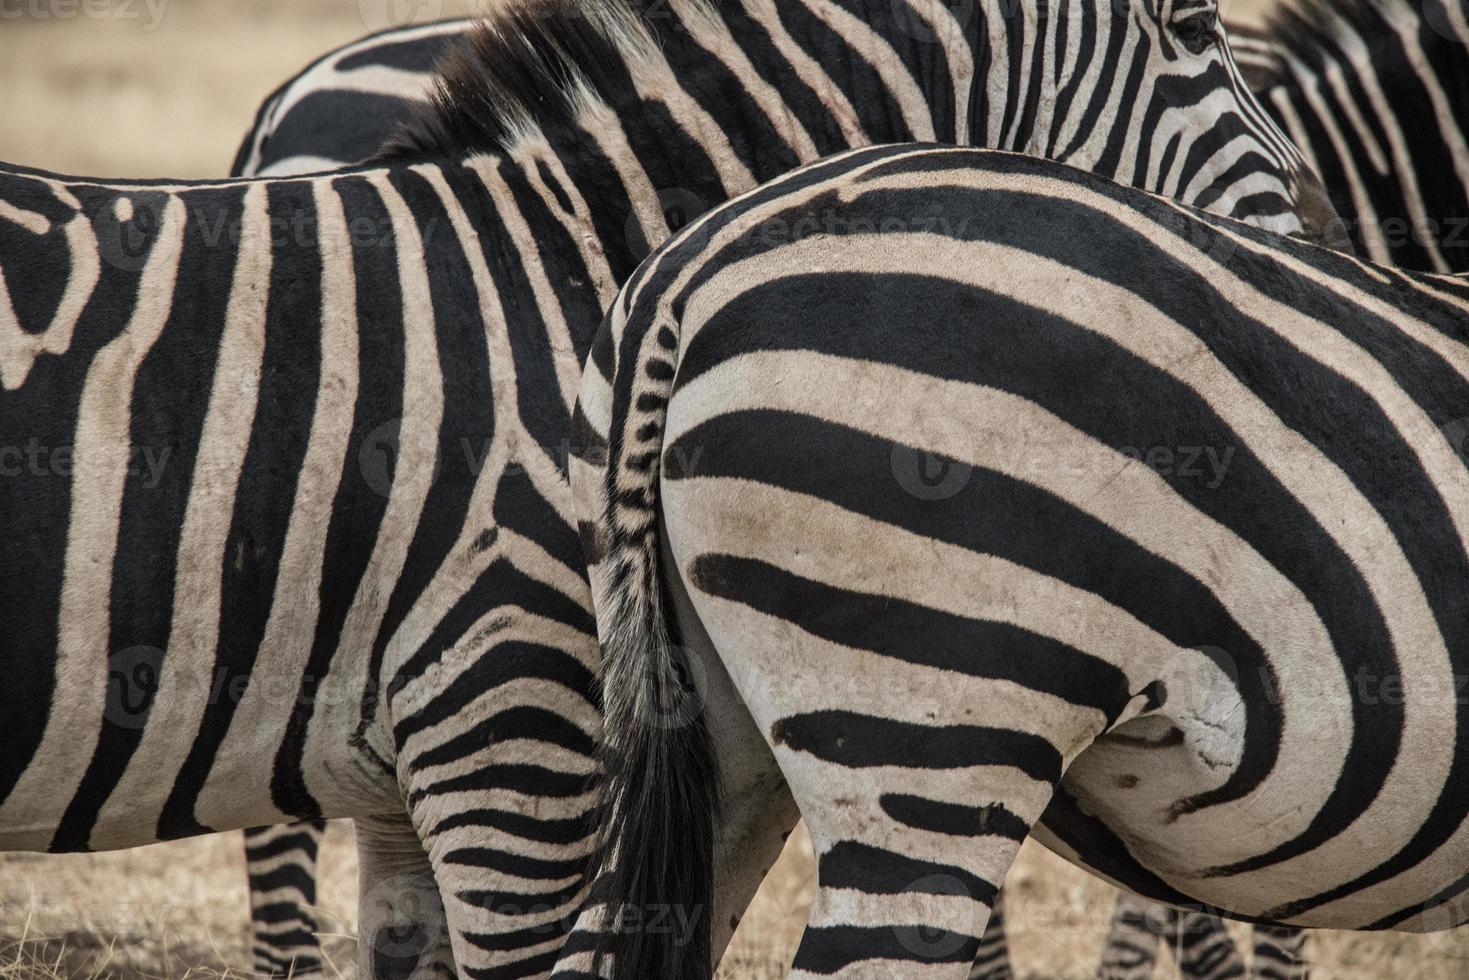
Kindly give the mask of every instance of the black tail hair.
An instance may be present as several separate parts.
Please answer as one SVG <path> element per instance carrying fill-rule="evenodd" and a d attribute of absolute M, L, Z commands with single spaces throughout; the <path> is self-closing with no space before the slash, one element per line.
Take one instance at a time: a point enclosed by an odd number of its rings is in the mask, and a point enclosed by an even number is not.
<path fill-rule="evenodd" d="M 598 815 L 600 832 L 594 866 L 600 871 L 595 894 L 606 902 L 606 917 L 594 957 L 595 973 L 610 955 L 612 980 L 707 980 L 710 976 L 714 828 L 720 802 L 717 767 L 689 654 L 678 644 L 660 571 L 660 530 L 657 501 L 663 424 L 673 384 L 677 336 L 673 325 L 658 325 L 656 315 L 625 317 L 631 283 L 606 319 L 585 370 L 602 372 L 610 383 L 583 390 L 577 427 L 601 443 L 589 418 L 609 422 L 597 461 L 583 470 L 594 473 L 583 535 L 598 604 L 603 650 L 604 734 L 600 748 L 603 779 Z M 696 925 L 686 942 L 672 923 Z"/>

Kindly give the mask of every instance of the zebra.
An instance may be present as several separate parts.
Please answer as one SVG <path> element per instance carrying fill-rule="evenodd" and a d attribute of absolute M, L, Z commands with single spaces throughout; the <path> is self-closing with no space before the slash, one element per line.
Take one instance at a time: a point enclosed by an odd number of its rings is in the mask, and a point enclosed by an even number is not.
<path fill-rule="evenodd" d="M 1247 81 L 1274 122 L 1300 147 L 1328 190 L 1353 248 L 1380 263 L 1440 271 L 1469 271 L 1469 122 L 1469 94 L 1464 91 L 1469 15 L 1462 0 L 1344 0 L 1285 0 L 1268 10 L 1263 27 L 1231 22 L 1231 46 Z M 365 161 L 430 96 L 433 64 L 448 55 L 474 25 L 472 17 L 382 32 L 324 56 L 269 97 L 240 150 L 232 173 L 273 175 L 332 169 Z"/>
<path fill-rule="evenodd" d="M 708 977 L 708 959 L 626 922 L 639 908 L 710 907 L 716 926 L 741 897 L 730 885 L 750 858 L 752 828 L 783 830 L 799 805 L 818 858 L 818 892 L 790 976 L 963 977 L 1000 881 L 1025 836 L 1141 896 L 1260 921 L 1335 928 L 1434 931 L 1469 921 L 1469 739 L 1464 738 L 1469 574 L 1469 281 L 1389 268 L 1266 234 L 1042 159 L 968 149 L 903 145 L 857 150 L 786 175 L 687 226 L 625 286 L 594 343 L 580 390 L 572 481 L 605 656 L 598 904 L 583 913 L 599 940 L 565 971 L 599 965 L 612 977 Z"/>
<path fill-rule="evenodd" d="M 325 55 L 268 97 L 237 156 L 231 172 L 241 175 L 286 175 L 340 168 L 360 161 L 381 145 L 428 99 L 433 87 L 433 66 L 448 57 L 475 24 L 471 17 L 424 26 L 412 26 L 379 33 Z M 317 969 L 309 914 L 300 909 L 310 901 L 303 895 L 293 904 L 274 896 L 265 906 L 291 924 L 285 930 L 277 920 L 260 918 L 261 899 L 254 900 L 256 970 L 268 973 L 294 961 L 297 971 Z M 997 915 L 973 976 L 1003 976 L 1008 969 Z M 306 850 L 296 850 L 297 865 L 289 871 L 293 887 L 306 887 L 315 877 Z M 288 935 L 294 944 L 290 949 L 280 949 L 276 936 Z M 278 877 L 286 873 L 276 856 L 270 870 Z M 299 839 L 312 834 L 312 828 L 304 824 L 295 830 Z M 253 852 L 254 831 L 246 831 L 247 856 Z M 1218 936 L 1228 941 L 1220 925 Z"/>
<path fill-rule="evenodd" d="M 463 42 L 476 21 L 470 17 L 430 24 L 404 26 L 380 31 L 324 54 L 265 98 L 229 170 L 232 176 L 293 176 L 339 170 L 366 162 L 427 103 L 433 91 L 435 66 Z M 316 899 L 316 859 L 326 822 L 310 820 L 272 827 L 245 828 L 244 841 L 252 927 L 252 965 L 255 972 L 267 976 L 304 976 L 322 972 L 316 921 L 311 909 Z"/>
<path fill-rule="evenodd" d="M 385 29 L 321 56 L 266 97 L 237 152 L 229 173 L 238 176 L 294 176 L 342 169 L 369 161 L 432 98 L 436 78 L 435 67 L 468 41 L 477 19 L 461 18 L 432 23 Z"/>
<path fill-rule="evenodd" d="M 297 818 L 354 817 L 362 869 L 362 972 L 375 976 L 410 965 L 482 975 L 536 975 L 548 969 L 583 890 L 591 735 L 599 724 L 592 612 L 559 456 L 582 358 L 617 285 L 670 229 L 659 187 L 712 203 L 850 142 L 995 133 L 1282 230 L 1316 230 L 1330 217 L 1322 193 L 1240 84 L 1210 5 L 1084 6 L 1075 23 L 1038 16 L 873 3 L 860 17 L 834 8 L 678 4 L 656 17 L 610 1 L 572 12 L 537 4 L 503 7 L 439 78 L 440 93 L 379 162 L 339 174 L 242 182 L 99 182 L 15 169 L 0 178 L 0 377 L 7 467 L 0 530 L 8 561 L 31 572 L 0 582 L 0 612 L 8 626 L 7 751 L 0 760 L 0 848 L 62 851 L 107 848 Z M 1037 28 L 1061 38 L 1060 112 L 1026 85 L 1058 82 L 1042 61 L 988 57 L 983 91 L 971 76 L 975 39 Z M 1161 143 L 1157 151 L 1115 112 L 1114 85 Z M 462 324 L 486 324 L 495 372 Z M 821 69 L 806 44 L 852 74 Z M 759 83 L 758 62 L 792 94 Z"/>
<path fill-rule="evenodd" d="M 489 156 L 478 161 L 368 168 L 322 178 L 186 184 L 85 182 L 22 170 L 0 176 L 0 252 L 4 266 L 0 363 L 7 471 L 0 492 L 6 562 L 28 572 L 0 583 L 6 639 L 8 748 L 0 764 L 0 848 L 61 851 L 113 848 L 300 817 L 354 817 L 359 842 L 361 975 L 544 976 L 582 892 L 593 739 L 600 724 L 592 617 L 574 532 L 554 508 L 565 505 L 562 476 L 539 427 L 569 410 L 574 348 L 534 314 L 536 296 L 510 279 L 523 266 L 492 228 L 522 212 L 492 206 L 513 167 Z M 502 301 L 533 311 L 505 315 Z"/>
<path fill-rule="evenodd" d="M 1219 917 L 1202 911 L 1180 910 L 1165 904 L 1146 901 L 1126 892 L 1119 892 L 1097 976 L 1098 980 L 1149 980 L 1154 975 L 1159 941 L 1168 946 L 1177 962 L 1179 975 L 1202 980 L 1231 980 L 1248 976 L 1264 980 L 1305 980 L 1309 973 L 1306 951 L 1306 931 L 1295 927 L 1258 924 L 1253 929 L 1253 958 L 1249 969 Z"/>
<path fill-rule="evenodd" d="M 1447 216 L 1443 239 L 1456 234 L 1453 215 L 1469 214 L 1465 206 L 1465 158 L 1460 119 L 1469 107 L 1452 83 L 1469 67 L 1458 30 L 1463 21 L 1462 7 L 1431 0 L 1421 9 L 1398 0 L 1356 0 L 1334 6 L 1303 0 L 1271 10 L 1264 30 L 1230 23 L 1231 42 L 1245 76 L 1271 117 L 1300 145 L 1315 146 L 1324 132 L 1340 134 L 1375 114 L 1368 99 L 1344 111 L 1342 99 L 1322 100 L 1319 66 L 1339 59 L 1353 78 L 1372 75 L 1384 97 L 1375 104 L 1386 112 L 1373 129 L 1404 142 L 1388 170 L 1380 152 L 1350 168 L 1328 152 L 1343 145 L 1339 137 L 1325 142 L 1328 154 L 1312 153 L 1309 160 L 1320 173 L 1328 163 L 1326 186 L 1352 233 L 1352 245 L 1377 261 L 1427 268 L 1422 248 L 1403 235 L 1393 250 L 1379 232 L 1368 240 L 1352 217 L 1365 209 L 1373 216 L 1368 229 L 1409 228 L 1415 214 Z M 433 65 L 447 57 L 474 25 L 472 17 L 382 32 L 323 56 L 269 97 L 242 145 L 232 172 L 240 174 L 288 174 L 343 167 L 363 160 L 429 99 Z M 1101 973 L 1121 977 L 1121 963 L 1146 943 L 1147 927 L 1184 938 L 1177 945 L 1183 975 L 1202 978 L 1243 974 L 1245 965 L 1219 920 L 1192 912 L 1181 919 L 1162 907 L 1155 908 L 1120 895 Z M 1255 962 L 1300 964 L 1304 934 L 1282 929 L 1257 935 Z M 1008 970 L 997 909 L 974 977 L 1005 976 Z M 257 970 L 284 959 L 263 940 L 274 924 L 257 925 Z M 1444 113 L 1401 126 L 1394 119 L 1411 117 L 1429 103 L 1448 105 L 1454 126 L 1439 125 Z M 1469 269 L 1469 250 L 1440 247 L 1437 268 Z M 1405 43 L 1383 43 L 1398 35 L 1414 37 L 1427 58 L 1424 76 Z M 1452 159 L 1457 182 L 1441 167 L 1420 176 L 1413 162 Z M 1156 938 L 1136 968 L 1141 973 L 1154 961 Z M 1375 165 L 1378 179 L 1365 187 L 1357 173 Z M 297 880 L 309 880 L 314 870 L 305 864 L 295 871 Z M 1353 196 L 1375 197 L 1369 209 L 1355 206 Z M 1349 144 L 1360 154 L 1370 141 Z M 1338 92 L 1360 89 L 1336 82 Z"/>
<path fill-rule="evenodd" d="M 1323 179 L 1355 250 L 1379 263 L 1443 272 L 1469 271 L 1469 29 L 1469 5 L 1462 0 L 1285 0 L 1270 10 L 1262 29 L 1231 28 L 1231 41 L 1245 76 L 1268 113 L 1301 149 L 1315 172 Z"/>
<path fill-rule="evenodd" d="M 1269 9 L 1263 27 L 1230 24 L 1231 44 L 1246 80 L 1274 121 L 1300 146 L 1313 170 L 1321 176 L 1355 251 L 1380 263 L 1443 272 L 1469 272 L 1469 86 L 1469 6 L 1457 0 L 1425 0 L 1417 5 L 1400 0 L 1285 0 Z M 1178 935 L 1181 971 L 1185 976 L 1242 975 L 1244 966 L 1218 919 L 1141 902 L 1124 893 L 1119 898 L 1099 977 L 1150 976 L 1158 937 Z M 1304 932 L 1283 927 L 1257 929 L 1254 953 L 1256 975 L 1272 978 L 1304 976 Z"/>

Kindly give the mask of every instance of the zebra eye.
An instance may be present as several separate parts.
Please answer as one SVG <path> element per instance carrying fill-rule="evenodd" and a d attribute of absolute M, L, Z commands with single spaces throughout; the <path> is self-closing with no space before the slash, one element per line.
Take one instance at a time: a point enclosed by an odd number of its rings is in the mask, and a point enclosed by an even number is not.
<path fill-rule="evenodd" d="M 1173 32 L 1180 43 L 1193 54 L 1200 54 L 1215 41 L 1217 34 L 1217 10 L 1207 10 L 1173 21 L 1172 26 Z"/>

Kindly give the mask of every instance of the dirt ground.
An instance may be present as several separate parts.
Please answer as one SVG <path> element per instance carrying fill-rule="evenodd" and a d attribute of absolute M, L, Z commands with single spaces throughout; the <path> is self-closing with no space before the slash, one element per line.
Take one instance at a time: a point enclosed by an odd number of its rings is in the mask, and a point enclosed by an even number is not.
<path fill-rule="evenodd" d="M 412 14 L 423 20 L 471 12 L 480 0 L 0 0 L 0 160 L 88 175 L 206 177 L 224 174 L 259 102 L 285 77 L 328 48 Z M 243 976 L 248 968 L 243 860 L 238 834 L 227 834 L 106 855 L 0 855 L 0 980 L 84 977 L 165 978 Z M 1112 889 L 1029 844 L 1007 882 L 1013 958 L 1019 975 L 1044 980 L 1091 977 L 1112 907 Z M 797 833 L 745 919 L 721 975 L 728 980 L 763 980 L 784 975 L 812 895 L 810 841 Z M 1422 937 L 1320 933 L 1313 937 L 1317 980 L 1464 980 L 1469 977 L 1469 934 Z M 319 916 L 331 976 L 354 977 L 355 857 L 349 825 L 336 824 L 324 848 Z M 1234 10 L 1257 7 L 1268 0 L 1233 0 Z M 1156 976 L 1175 974 L 1165 955 Z"/>

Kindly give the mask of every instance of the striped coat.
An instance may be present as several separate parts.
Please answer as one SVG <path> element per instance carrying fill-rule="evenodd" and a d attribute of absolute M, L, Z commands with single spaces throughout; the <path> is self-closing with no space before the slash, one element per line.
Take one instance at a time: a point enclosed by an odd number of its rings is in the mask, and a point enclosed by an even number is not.
<path fill-rule="evenodd" d="M 591 352 L 579 397 L 580 455 L 572 476 L 606 652 L 603 841 L 612 909 L 730 902 L 719 870 L 741 863 L 745 827 L 790 819 L 777 771 L 798 802 L 818 855 L 818 893 L 792 975 L 962 976 L 1014 851 L 1031 831 L 1057 852 L 1142 895 L 1258 920 L 1337 928 L 1436 930 L 1469 921 L 1469 708 L 1460 688 L 1469 671 L 1469 471 L 1461 445 L 1469 406 L 1469 287 L 1461 280 L 1398 272 L 1276 238 L 1042 160 L 956 149 L 895 147 L 855 152 L 781 178 L 689 227 L 626 286 Z M 707 977 L 707 966 L 656 934 L 612 929 L 603 941 L 618 976 Z"/>
<path fill-rule="evenodd" d="M 846 42 L 819 18 L 762 34 L 766 7 L 730 9 L 725 25 L 701 5 L 676 6 L 677 23 L 642 19 L 610 1 L 577 18 L 512 7 L 445 76 L 441 101 L 404 136 L 391 163 L 307 181 L 108 184 L 15 170 L 0 179 L 0 254 L 7 294 L 0 306 L 0 424 L 22 470 L 0 487 L 0 548 L 28 574 L 0 582 L 0 615 L 10 627 L 7 750 L 0 758 L 0 846 L 56 850 L 111 847 L 297 817 L 356 816 L 363 874 L 363 972 L 386 973 L 415 962 L 477 975 L 538 975 L 547 969 L 583 887 L 590 737 L 598 722 L 590 609 L 561 469 L 580 361 L 602 310 L 641 256 L 687 213 L 848 142 L 936 133 L 960 140 L 987 133 L 1042 146 L 1281 228 L 1316 220 L 1299 164 L 1244 96 L 1208 6 L 1144 7 L 1116 21 L 1088 7 L 1093 36 L 1067 32 L 1069 115 L 1024 85 L 1030 75 L 995 52 L 982 90 L 970 74 L 977 38 L 1047 23 L 1036 9 L 1013 25 L 924 8 L 925 35 L 886 4 L 870 18 L 890 34 L 835 16 L 861 50 L 901 51 L 902 72 L 851 65 L 852 77 L 813 73 L 802 43 L 833 51 Z M 744 46 L 778 35 L 792 95 L 761 84 Z M 1117 90 L 1157 126 L 1157 148 L 1103 111 Z M 545 77 L 570 81 L 546 99 Z M 474 99 L 487 83 L 501 101 Z"/>

